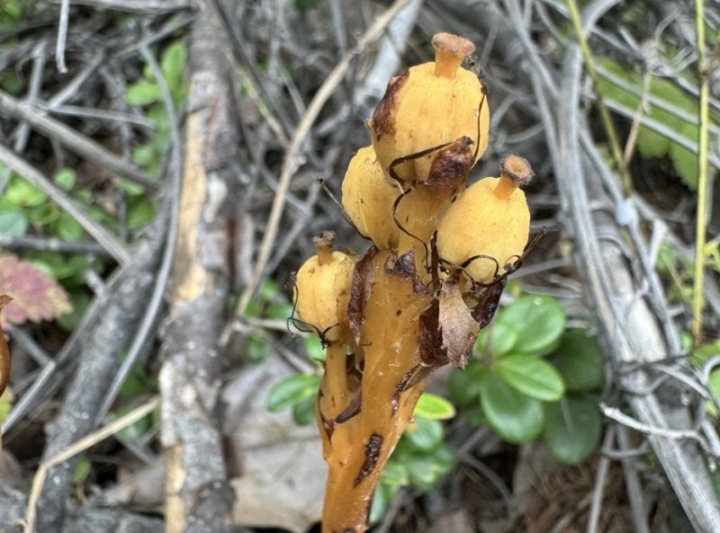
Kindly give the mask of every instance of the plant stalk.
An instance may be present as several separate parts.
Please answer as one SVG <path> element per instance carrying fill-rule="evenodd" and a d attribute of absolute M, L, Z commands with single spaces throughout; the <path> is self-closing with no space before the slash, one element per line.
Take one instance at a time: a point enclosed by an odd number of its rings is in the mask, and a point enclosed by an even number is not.
<path fill-rule="evenodd" d="M 692 314 L 692 337 L 696 345 L 701 343 L 703 324 L 704 293 L 703 295 L 706 237 L 706 229 L 709 180 L 708 172 L 709 112 L 709 79 L 706 67 L 704 11 L 704 0 L 695 0 L 696 39 L 698 74 L 700 86 L 699 112 L 698 153 L 698 200 L 696 222 L 695 257 Z"/>

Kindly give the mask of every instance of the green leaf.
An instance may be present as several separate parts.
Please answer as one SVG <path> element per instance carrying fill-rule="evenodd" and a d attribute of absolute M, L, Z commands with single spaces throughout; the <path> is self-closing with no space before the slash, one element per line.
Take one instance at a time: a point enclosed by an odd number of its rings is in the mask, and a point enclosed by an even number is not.
<path fill-rule="evenodd" d="M 521 393 L 509 385 L 497 375 L 489 373 L 484 376 L 481 392 L 481 404 L 489 425 L 505 440 L 512 443 L 524 443 L 532 441 L 541 434 L 545 423 L 542 403 Z"/>
<path fill-rule="evenodd" d="M 134 229 L 141 227 L 151 222 L 155 214 L 156 204 L 152 199 L 145 197 L 135 197 L 130 200 L 127 218 L 127 224 L 129 228 Z"/>
<path fill-rule="evenodd" d="M 476 401 L 480 394 L 482 374 L 486 371 L 486 367 L 479 362 L 471 360 L 465 370 L 453 369 L 448 379 L 448 386 L 450 399 L 455 405 L 462 406 L 467 406 Z"/>
<path fill-rule="evenodd" d="M 376 489 L 372 501 L 369 522 L 372 524 L 379 522 L 385 514 L 390 504 L 395 498 L 401 487 L 396 485 L 383 483 L 381 480 Z"/>
<path fill-rule="evenodd" d="M 599 391 L 604 388 L 605 378 L 601 350 L 594 337 L 588 335 L 584 329 L 575 328 L 566 330 L 554 357 L 555 364 L 563 379 L 568 392 L 582 392 Z"/>
<path fill-rule="evenodd" d="M 78 223 L 74 217 L 65 212 L 62 212 L 59 217 L 55 225 L 58 236 L 61 239 L 68 242 L 76 242 L 82 238 L 84 231 L 83 227 Z"/>
<path fill-rule="evenodd" d="M 714 396 L 716 400 L 720 401 L 720 369 L 715 369 L 710 373 L 708 381 L 708 387 L 710 391 Z M 718 416 L 717 409 L 714 402 L 709 400 L 707 403 L 707 409 L 710 414 L 714 416 Z"/>
<path fill-rule="evenodd" d="M 271 303 L 266 307 L 265 314 L 268 318 L 280 321 L 286 321 L 292 314 L 293 310 L 293 306 L 288 303 Z"/>
<path fill-rule="evenodd" d="M 58 324 L 64 329 L 69 332 L 73 331 L 81 321 L 84 314 L 91 301 L 91 296 L 84 290 L 77 289 L 70 292 L 69 297 L 72 308 L 71 312 L 63 315 L 58 318 Z"/>
<path fill-rule="evenodd" d="M 510 352 L 518 341 L 518 329 L 502 322 L 492 322 L 490 326 L 481 331 L 476 342 L 474 351 L 479 354 L 488 353 L 497 358 L 502 356 Z"/>
<path fill-rule="evenodd" d="M 82 485 L 90 474 L 92 465 L 91 461 L 87 457 L 83 457 L 77 464 L 74 471 L 73 476 L 73 482 L 77 485 Z"/>
<path fill-rule="evenodd" d="M 452 418 L 456 415 L 456 410 L 452 403 L 446 399 L 438 395 L 425 392 L 420 397 L 416 405 L 414 412 L 415 416 L 433 420 L 446 420 Z"/>
<path fill-rule="evenodd" d="M 177 40 L 168 46 L 162 54 L 161 63 L 161 70 L 168 86 L 171 90 L 175 89 L 181 85 L 186 58 L 186 49 L 183 41 Z"/>
<path fill-rule="evenodd" d="M 278 296 L 279 292 L 279 288 L 278 283 L 274 280 L 270 279 L 266 279 L 262 284 L 260 288 L 259 294 L 259 298 L 263 301 L 267 302 L 272 300 Z"/>
<path fill-rule="evenodd" d="M 698 172 L 698 156 L 677 142 L 673 142 L 670 147 L 669 153 L 678 174 L 686 186 L 694 191 L 697 190 Z M 685 123 L 681 127 L 673 129 L 681 136 L 693 141 L 698 138 L 698 128 L 695 124 Z"/>
<path fill-rule="evenodd" d="M 420 417 L 417 417 L 414 424 L 405 431 L 404 436 L 414 449 L 423 452 L 430 452 L 434 450 L 443 442 L 444 434 L 442 423 L 438 421 Z"/>
<path fill-rule="evenodd" d="M 481 405 L 479 397 L 476 403 L 462 409 L 462 418 L 471 426 L 476 427 L 481 427 L 488 424 L 487 418 Z"/>
<path fill-rule="evenodd" d="M 314 421 L 315 417 L 315 410 L 316 398 L 314 393 L 313 395 L 300 402 L 295 404 L 292 409 L 293 421 L 300 426 L 308 425 Z"/>
<path fill-rule="evenodd" d="M 47 201 L 47 195 L 27 181 L 17 176 L 13 176 L 4 195 L 6 199 L 17 206 L 30 207 L 41 205 Z"/>
<path fill-rule="evenodd" d="M 26 215 L 20 210 L 13 209 L 0 211 L 0 234 L 16 237 L 23 236 L 27 233 L 28 225 L 28 221 Z"/>
<path fill-rule="evenodd" d="M 270 346 L 268 341 L 262 333 L 251 333 L 245 338 L 244 342 L 245 354 L 249 361 L 254 363 L 258 363 L 264 360 L 270 352 Z"/>
<path fill-rule="evenodd" d="M 56 185 L 61 189 L 67 192 L 72 190 L 77 180 L 77 176 L 74 170 L 66 167 L 63 167 L 55 173 L 53 179 Z"/>
<path fill-rule="evenodd" d="M 527 396 L 543 401 L 557 401 L 563 396 L 565 389 L 562 377 L 552 365 L 545 360 L 534 356 L 518 354 L 505 357 L 497 361 L 495 368 L 498 375 L 514 388 Z"/>
<path fill-rule="evenodd" d="M 550 452 L 558 461 L 568 464 L 573 464 L 581 462 L 591 455 L 596 448 L 600 440 L 602 425 L 601 417 L 596 401 L 590 396 L 586 394 L 580 395 L 569 395 L 559 402 L 545 404 L 546 427 L 544 433 L 544 440 Z"/>
<path fill-rule="evenodd" d="M 43 225 L 43 226 L 55 223 L 59 218 L 62 211 L 55 205 L 50 203 L 46 203 L 35 207 L 27 208 L 25 211 L 31 223 L 35 225 Z"/>
<path fill-rule="evenodd" d="M 303 341 L 308 359 L 313 362 L 318 362 L 324 360 L 326 356 L 325 348 L 324 348 L 320 339 L 317 335 L 310 335 L 305 337 Z"/>
<path fill-rule="evenodd" d="M 130 85 L 127 90 L 126 99 L 129 104 L 140 106 L 148 105 L 161 100 L 161 91 L 156 81 L 152 81 L 145 79 L 141 79 Z"/>
<path fill-rule="evenodd" d="M 295 405 L 315 396 L 318 390 L 320 382 L 320 376 L 316 374 L 295 374 L 282 379 L 273 385 L 269 393 L 267 403 L 268 410 L 272 412 L 277 412 Z"/>
<path fill-rule="evenodd" d="M 454 467 L 454 455 L 447 445 L 443 445 L 438 448 L 436 452 L 430 455 L 424 454 L 415 454 L 408 457 L 404 460 L 404 464 L 407 466 L 411 485 L 423 491 L 429 491 L 436 485 L 440 478 L 448 473 Z"/>
<path fill-rule="evenodd" d="M 405 464 L 391 456 L 391 459 L 390 459 L 381 473 L 381 483 L 387 485 L 398 487 L 406 486 L 409 482 L 409 475 L 408 470 Z"/>
<path fill-rule="evenodd" d="M 519 352 L 524 354 L 545 355 L 554 349 L 566 325 L 566 315 L 562 306 L 555 298 L 545 295 L 524 295 L 516 300 L 500 312 L 497 322 L 516 330 L 518 335 L 518 339 L 513 349 L 515 353 Z"/>

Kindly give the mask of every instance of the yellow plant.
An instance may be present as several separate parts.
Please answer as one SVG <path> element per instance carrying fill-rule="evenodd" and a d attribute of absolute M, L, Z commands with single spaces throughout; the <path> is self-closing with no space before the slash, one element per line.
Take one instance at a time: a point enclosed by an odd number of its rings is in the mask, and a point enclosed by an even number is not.
<path fill-rule="evenodd" d="M 333 236 L 328 234 L 315 239 L 317 255 L 309 259 L 297 273 L 296 308 L 301 319 L 315 328 L 327 347 L 325 370 L 315 410 L 329 472 L 323 514 L 323 533 L 360 533 L 366 530 L 372 497 L 382 469 L 411 418 L 430 371 L 447 363 L 464 368 L 478 333 L 492 318 L 508 274 L 518 267 L 528 238 L 530 217 L 524 194 L 518 187 L 527 183 L 533 175 L 528 162 L 516 155 L 504 158 L 499 178 L 487 178 L 466 189 L 468 174 L 488 143 L 489 111 L 483 86 L 477 76 L 460 66 L 464 57 L 475 50 L 471 42 L 461 37 L 444 33 L 434 36 L 435 61 L 412 68 L 392 81 L 368 124 L 373 145 L 360 149 L 351 160 L 342 186 L 343 206 L 359 231 L 374 243 L 359 259 L 332 250 Z"/>

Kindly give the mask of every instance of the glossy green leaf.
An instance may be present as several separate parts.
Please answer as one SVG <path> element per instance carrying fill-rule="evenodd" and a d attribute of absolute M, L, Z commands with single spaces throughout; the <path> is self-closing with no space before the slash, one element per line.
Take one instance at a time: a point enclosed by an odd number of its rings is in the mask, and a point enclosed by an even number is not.
<path fill-rule="evenodd" d="M 452 370 L 448 379 L 448 386 L 450 399 L 456 406 L 468 406 L 475 402 L 479 396 L 480 392 L 482 374 L 487 370 L 478 360 L 471 360 L 464 370 L 454 369 Z"/>
<path fill-rule="evenodd" d="M 316 374 L 295 374 L 282 379 L 273 385 L 269 393 L 267 402 L 268 410 L 272 412 L 277 412 L 295 405 L 315 396 L 318 390 L 320 382 L 320 376 Z"/>
<path fill-rule="evenodd" d="M 544 426 L 544 414 L 541 401 L 528 397 L 509 385 L 496 374 L 487 373 L 484 377 L 481 392 L 481 405 L 488 422 L 493 429 L 505 440 L 512 443 L 523 443 L 532 441 L 541 434 Z"/>
<path fill-rule="evenodd" d="M 546 425 L 543 437 L 550 452 L 558 461 L 569 464 L 575 464 L 583 461 L 591 455 L 598 445 L 601 436 L 602 422 L 597 403 L 590 395 L 582 394 L 580 395 L 569 395 L 559 402 L 545 404 Z"/>
<path fill-rule="evenodd" d="M 23 236 L 27 233 L 28 225 L 28 221 L 23 211 L 14 209 L 0 211 L 0 234 L 17 237 L 19 236 Z"/>
<path fill-rule="evenodd" d="M 506 323 L 496 321 L 491 323 L 489 327 L 481 330 L 475 345 L 475 352 L 479 354 L 487 353 L 497 358 L 502 356 L 510 352 L 516 344 L 518 340 L 518 330 Z"/>
<path fill-rule="evenodd" d="M 379 522 L 385 514 L 390 504 L 394 499 L 402 486 L 384 483 L 381 481 L 376 488 L 372 502 L 369 518 L 369 522 L 372 524 Z"/>
<path fill-rule="evenodd" d="M 326 352 L 319 337 L 316 335 L 310 335 L 305 337 L 303 341 L 305 349 L 307 356 L 310 361 L 315 362 L 323 361 L 326 356 Z"/>
<path fill-rule="evenodd" d="M 558 370 L 563 378 L 567 391 L 574 392 L 581 392 L 600 391 L 604 386 L 605 378 L 601 350 L 595 338 L 587 334 L 585 330 L 579 328 L 567 329 L 553 358 Z"/>
<path fill-rule="evenodd" d="M 444 430 L 441 422 L 421 417 L 417 417 L 414 423 L 405 431 L 404 436 L 409 444 L 416 450 L 424 452 L 430 452 L 437 448 L 443 442 L 444 436 Z"/>
<path fill-rule="evenodd" d="M 487 426 L 488 422 L 481 404 L 479 397 L 475 404 L 469 406 L 464 408 L 461 413 L 463 418 L 470 426 L 477 427 Z"/>
<path fill-rule="evenodd" d="M 415 487 L 423 491 L 427 491 L 432 489 L 442 477 L 451 471 L 454 465 L 454 455 L 448 446 L 441 446 L 432 454 L 415 454 L 405 458 L 404 463 L 408 468 L 410 483 Z"/>
<path fill-rule="evenodd" d="M 557 401 L 563 396 L 565 389 L 562 378 L 556 369 L 544 359 L 529 355 L 511 355 L 498 360 L 495 366 L 495 370 L 499 376 L 515 389 L 528 396 L 543 401 Z"/>
<path fill-rule="evenodd" d="M 551 352 L 558 343 L 566 323 L 566 314 L 561 304 L 555 298 L 545 295 L 524 295 L 502 310 L 497 318 L 497 322 L 516 330 L 518 337 L 512 352 L 537 355 L 543 355 Z"/>
<path fill-rule="evenodd" d="M 293 420 L 298 425 L 302 426 L 311 424 L 315 418 L 315 410 L 316 398 L 314 393 L 313 395 L 294 405 L 292 409 Z"/>
<path fill-rule="evenodd" d="M 434 420 L 446 420 L 452 418 L 456 415 L 456 411 L 454 405 L 446 399 L 438 395 L 425 392 L 420 397 L 416 405 L 414 412 L 416 416 Z"/>

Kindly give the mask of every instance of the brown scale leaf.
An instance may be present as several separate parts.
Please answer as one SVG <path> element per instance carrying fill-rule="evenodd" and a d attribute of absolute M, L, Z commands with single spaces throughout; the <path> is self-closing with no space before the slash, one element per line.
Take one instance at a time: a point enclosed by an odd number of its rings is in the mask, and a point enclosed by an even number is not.
<path fill-rule="evenodd" d="M 10 324 L 22 324 L 28 321 L 37 322 L 54 319 L 59 316 L 70 312 L 72 308 L 65 290 L 50 276 L 29 262 L 22 261 L 12 255 L 0 255 L 0 294 L 7 294 L 12 298 L 12 302 L 8 303 L 0 317 L 0 325 L 4 328 L 8 328 Z"/>
<path fill-rule="evenodd" d="M 420 316 L 419 321 L 420 323 L 418 345 L 420 358 L 423 364 L 430 367 L 439 367 L 444 365 L 449 361 L 443 350 L 443 341 L 439 323 L 439 314 L 440 308 L 438 299 L 433 299 L 431 304 Z"/>
<path fill-rule="evenodd" d="M 441 189 L 457 191 L 464 184 L 475 161 L 475 156 L 472 139 L 468 137 L 461 137 L 446 148 L 438 152 L 433 160 L 426 184 L 433 189 Z"/>
<path fill-rule="evenodd" d="M 477 337 L 480 327 L 472 315 L 464 300 L 458 284 L 447 280 L 442 286 L 438 299 L 439 303 L 439 325 L 442 337 L 442 348 L 450 363 L 457 368 L 464 368 L 467 364 L 470 353 L 474 342 Z"/>
<path fill-rule="evenodd" d="M 360 346 L 361 330 L 362 326 L 365 320 L 365 309 L 370 293 L 371 287 L 374 281 L 373 270 L 373 259 L 379 250 L 373 246 L 356 262 L 353 274 L 351 292 L 347 315 L 350 328 L 356 344 Z"/>
<path fill-rule="evenodd" d="M 397 107 L 397 93 L 403 86 L 407 80 L 409 75 L 409 71 L 405 71 L 404 73 L 397 77 L 392 78 L 388 84 L 386 91 L 383 97 L 376 107 L 372 115 L 371 126 L 378 139 L 385 135 L 394 135 L 396 130 L 395 127 L 395 118 Z"/>

